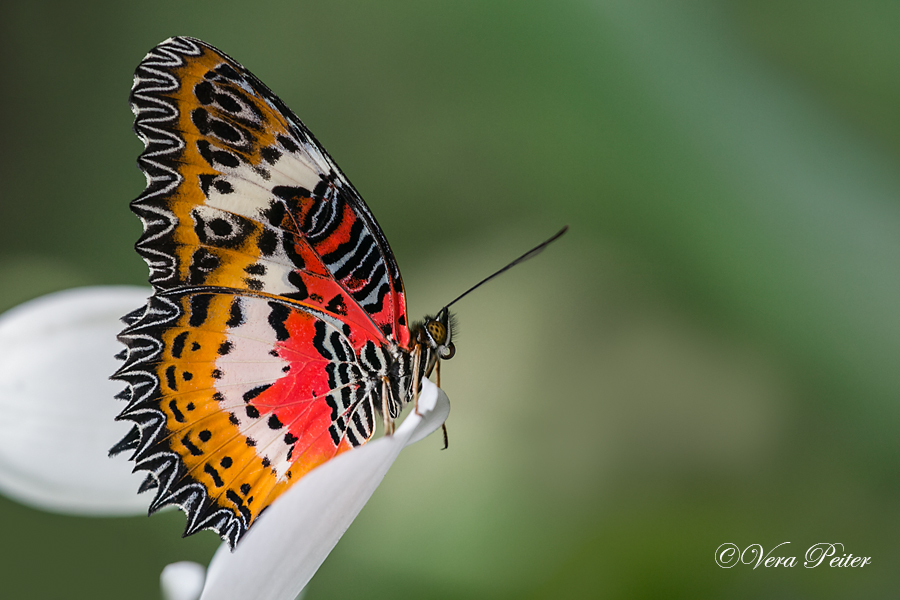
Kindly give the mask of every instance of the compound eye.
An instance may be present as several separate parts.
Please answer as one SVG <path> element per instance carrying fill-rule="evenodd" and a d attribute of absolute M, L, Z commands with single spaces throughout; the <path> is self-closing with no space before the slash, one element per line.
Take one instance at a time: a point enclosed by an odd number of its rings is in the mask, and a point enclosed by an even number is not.
<path fill-rule="evenodd" d="M 444 347 L 440 357 L 443 360 L 448 360 L 452 358 L 455 354 L 455 345 L 451 342 L 445 347 Z"/>
<path fill-rule="evenodd" d="M 444 343 L 447 338 L 447 331 L 443 324 L 437 321 L 433 320 L 427 323 L 428 332 L 433 340 L 439 345 Z"/>

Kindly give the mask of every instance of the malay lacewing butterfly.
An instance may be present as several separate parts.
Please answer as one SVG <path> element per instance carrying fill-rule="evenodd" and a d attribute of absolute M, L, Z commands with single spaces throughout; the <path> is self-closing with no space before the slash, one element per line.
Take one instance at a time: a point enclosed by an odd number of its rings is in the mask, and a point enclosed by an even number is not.
<path fill-rule="evenodd" d="M 119 397 L 129 403 L 118 418 L 134 422 L 133 429 L 110 453 L 131 450 L 136 469 L 148 472 L 140 491 L 156 490 L 151 512 L 168 505 L 178 505 L 188 516 L 185 535 L 211 528 L 233 547 L 266 507 L 310 470 L 372 438 L 379 418 L 388 434 L 404 406 L 416 400 L 420 381 L 454 355 L 449 304 L 420 323 L 409 325 L 401 274 L 384 234 L 359 194 L 297 116 L 257 78 L 223 52 L 197 39 L 175 36 L 153 48 L 136 69 L 130 100 L 135 117 L 134 130 L 146 146 L 137 163 L 147 178 L 146 189 L 130 204 L 145 228 L 135 247 L 149 266 L 153 293 L 145 306 L 124 317 L 122 366 L 113 377 L 128 384 Z M 564 230 L 483 281 L 537 254 Z"/>

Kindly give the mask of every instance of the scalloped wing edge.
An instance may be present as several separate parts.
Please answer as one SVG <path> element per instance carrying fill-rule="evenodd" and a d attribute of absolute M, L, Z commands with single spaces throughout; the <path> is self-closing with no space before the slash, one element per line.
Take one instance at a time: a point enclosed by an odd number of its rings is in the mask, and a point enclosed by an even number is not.
<path fill-rule="evenodd" d="M 158 407 L 159 380 L 152 368 L 153 363 L 161 358 L 163 345 L 148 331 L 171 323 L 179 318 L 181 311 L 177 304 L 164 296 L 150 296 L 146 306 L 122 318 L 127 325 L 117 338 L 127 347 L 124 363 L 111 379 L 124 382 L 128 386 L 116 397 L 128 403 L 116 419 L 132 421 L 136 426 L 110 450 L 111 455 L 131 450 L 130 460 L 135 461 L 134 471 L 145 471 L 149 474 L 140 487 L 139 492 L 155 489 L 156 494 L 149 508 L 149 515 L 167 506 L 176 506 L 185 513 L 187 520 L 183 536 L 187 536 L 204 529 L 212 529 L 233 549 L 249 526 L 249 518 L 240 518 L 231 510 L 218 506 L 209 496 L 204 486 L 190 478 L 180 456 L 168 449 L 164 441 L 166 417 Z"/>

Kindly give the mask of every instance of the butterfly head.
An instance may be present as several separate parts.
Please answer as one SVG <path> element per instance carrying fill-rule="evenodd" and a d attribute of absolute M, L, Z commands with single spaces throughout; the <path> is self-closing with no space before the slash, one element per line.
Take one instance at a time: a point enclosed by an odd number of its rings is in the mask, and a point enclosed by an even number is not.
<path fill-rule="evenodd" d="M 425 317 L 424 322 L 419 329 L 418 342 L 426 346 L 430 351 L 432 355 L 442 360 L 448 360 L 455 355 L 455 347 L 452 341 L 452 334 L 456 325 L 454 316 L 450 313 L 448 308 L 444 307 L 435 317 Z"/>

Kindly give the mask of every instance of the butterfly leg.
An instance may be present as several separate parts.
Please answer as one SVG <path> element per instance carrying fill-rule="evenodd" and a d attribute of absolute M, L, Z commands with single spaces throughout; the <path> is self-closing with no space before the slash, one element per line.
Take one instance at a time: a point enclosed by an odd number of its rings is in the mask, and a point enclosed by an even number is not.
<path fill-rule="evenodd" d="M 394 422 L 390 415 L 389 404 L 389 387 L 387 382 L 387 378 L 382 378 L 382 407 L 381 407 L 384 423 L 384 431 L 385 435 L 392 435 L 394 432 Z"/>
<path fill-rule="evenodd" d="M 422 416 L 418 409 L 418 401 L 420 382 L 418 378 L 421 356 L 421 345 L 416 345 L 413 355 L 413 367 L 412 371 L 413 387 L 414 411 L 417 416 Z"/>

